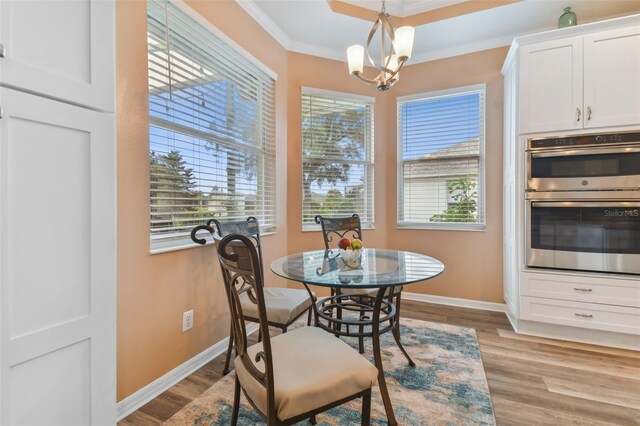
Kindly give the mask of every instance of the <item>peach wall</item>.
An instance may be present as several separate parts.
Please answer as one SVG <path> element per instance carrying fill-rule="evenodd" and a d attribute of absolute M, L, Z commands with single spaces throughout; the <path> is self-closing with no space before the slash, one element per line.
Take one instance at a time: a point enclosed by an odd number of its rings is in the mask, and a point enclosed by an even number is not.
<path fill-rule="evenodd" d="M 495 49 L 408 66 L 402 73 L 401 78 L 385 99 L 390 116 L 387 122 L 386 136 L 389 141 L 385 155 L 387 172 L 386 191 L 390 206 L 386 223 L 389 247 L 422 253 L 438 258 L 446 265 L 446 272 L 433 280 L 408 286 L 404 291 L 492 302 L 503 303 L 502 252 L 502 145 L 503 81 L 500 71 L 508 50 L 508 46 Z M 486 169 L 485 181 L 486 207 L 486 231 L 412 230 L 396 228 L 397 215 L 395 201 L 397 197 L 397 157 L 394 143 L 397 129 L 395 107 L 397 97 L 413 94 L 477 84 L 486 83 L 486 142 L 485 147 Z"/>
<path fill-rule="evenodd" d="M 203 247 L 155 255 L 149 255 L 149 198 L 147 77 L 146 1 L 118 0 L 116 10 L 117 40 L 117 134 L 118 260 L 117 399 L 121 400 L 224 338 L 228 333 L 228 310 L 213 247 Z M 276 99 L 277 105 L 277 197 L 279 206 L 286 205 L 286 109 L 287 53 L 233 1 L 218 2 L 190 1 L 191 6 L 244 48 L 278 74 Z M 280 209 L 277 215 L 277 234 L 264 237 L 264 251 L 267 262 L 286 253 L 287 238 L 286 211 Z M 184 334 L 181 329 L 182 313 L 194 308 L 194 328 Z"/>
<path fill-rule="evenodd" d="M 502 78 L 500 70 L 508 49 L 504 47 L 420 64 L 410 65 L 403 70 L 401 79 L 391 91 L 379 93 L 374 87 L 361 84 L 348 74 L 346 63 L 297 53 L 289 53 L 288 159 L 287 210 L 289 215 L 288 252 L 294 252 L 322 248 L 322 240 L 319 231 L 302 232 L 301 215 L 302 192 L 301 181 L 301 87 L 305 86 L 375 97 L 375 230 L 363 230 L 363 240 L 368 247 L 387 247 L 424 253 L 442 260 L 447 268 L 446 273 L 434 280 L 409 286 L 405 291 L 502 303 Z M 396 159 L 396 97 L 406 95 L 469 85 L 487 83 L 486 104 L 487 111 L 486 134 L 486 231 L 401 230 L 396 227 L 397 172 Z"/>

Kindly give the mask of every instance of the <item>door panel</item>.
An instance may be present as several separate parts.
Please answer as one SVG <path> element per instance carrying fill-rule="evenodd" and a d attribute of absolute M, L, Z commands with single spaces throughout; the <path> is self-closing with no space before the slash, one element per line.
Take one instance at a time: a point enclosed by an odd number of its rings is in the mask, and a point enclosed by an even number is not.
<path fill-rule="evenodd" d="M 573 129 L 578 129 L 582 128 L 583 113 L 582 108 L 582 36 L 524 46 L 520 52 L 521 77 L 520 82 L 520 132 L 525 133 Z"/>
<path fill-rule="evenodd" d="M 44 425 L 49 424 L 113 424 L 115 420 L 115 176 L 113 119 L 111 115 L 97 112 L 1 87 L 0 94 L 4 115 L 0 122 L 0 376 L 0 424 Z"/>
<path fill-rule="evenodd" d="M 3 86 L 27 89 L 32 92 L 97 109 L 112 112 L 114 108 L 114 86 L 113 82 L 114 68 L 114 37 L 113 18 L 105 20 L 105 16 L 114 15 L 114 2 L 98 0 L 37 0 L 33 1 L 0 1 L 0 41 L 6 49 L 5 58 L 0 60 L 0 71 Z"/>
<path fill-rule="evenodd" d="M 640 27 L 634 27 L 614 30 L 584 36 L 584 58 L 585 62 L 584 77 L 584 102 L 586 114 L 584 127 L 594 127 L 617 126 L 640 124 Z M 592 111 L 589 119 L 588 107 Z"/>

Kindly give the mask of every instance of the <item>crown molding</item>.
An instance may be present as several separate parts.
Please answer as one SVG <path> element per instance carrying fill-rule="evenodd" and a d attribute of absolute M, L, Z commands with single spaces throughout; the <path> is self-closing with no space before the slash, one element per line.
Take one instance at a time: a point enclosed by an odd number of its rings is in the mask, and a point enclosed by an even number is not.
<path fill-rule="evenodd" d="M 342 51 L 338 50 L 310 44 L 292 41 L 288 50 L 291 51 L 308 55 L 320 57 L 324 58 L 343 62 L 347 62 L 346 50 Z"/>
<path fill-rule="evenodd" d="M 290 47 L 292 43 L 291 39 L 286 34 L 270 17 L 263 12 L 254 0 L 236 0 L 236 3 L 241 7 L 266 31 L 283 47 L 287 50 L 291 50 Z"/>
<path fill-rule="evenodd" d="M 516 35 L 510 35 L 461 45 L 449 47 L 415 55 L 407 62 L 406 66 L 442 59 L 450 57 L 463 55 L 505 46 L 509 46 Z"/>

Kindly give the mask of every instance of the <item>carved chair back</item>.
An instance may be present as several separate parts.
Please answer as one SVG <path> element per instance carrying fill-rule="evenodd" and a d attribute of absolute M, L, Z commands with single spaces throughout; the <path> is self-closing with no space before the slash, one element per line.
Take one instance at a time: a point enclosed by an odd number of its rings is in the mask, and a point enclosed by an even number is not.
<path fill-rule="evenodd" d="M 236 350 L 241 362 L 254 379 L 265 387 L 267 395 L 267 406 L 270 412 L 265 414 L 270 418 L 275 412 L 273 365 L 269 331 L 263 289 L 263 277 L 262 264 L 254 240 L 250 237 L 242 234 L 232 233 L 220 239 L 215 239 L 226 293 L 231 314 L 232 328 L 235 340 Z M 249 299 L 258 306 L 259 325 L 262 337 L 262 350 L 252 359 L 247 352 L 248 346 L 248 337 L 240 297 L 241 292 L 248 290 Z M 257 367 L 262 362 L 262 368 Z"/>
<path fill-rule="evenodd" d="M 321 225 L 325 248 L 327 251 L 331 248 L 336 248 L 337 244 L 341 238 L 346 237 L 352 239 L 356 238 L 362 240 L 362 233 L 359 215 L 353 214 L 352 216 L 346 217 L 324 217 L 318 214 L 315 218 L 315 222 Z M 330 247 L 330 243 L 333 243 L 334 247 Z"/>
<path fill-rule="evenodd" d="M 250 238 L 253 242 L 257 249 L 260 263 L 262 265 L 263 261 L 261 248 L 260 227 L 257 218 L 251 216 L 244 220 L 234 220 L 222 221 L 215 219 L 211 219 L 207 221 L 206 225 L 200 225 L 195 227 L 191 232 L 191 237 L 194 242 L 205 245 L 207 240 L 198 238 L 196 234 L 201 230 L 206 230 L 213 236 L 214 240 L 219 239 L 231 234 L 241 234 Z M 264 282 L 264 275 L 261 280 Z"/>

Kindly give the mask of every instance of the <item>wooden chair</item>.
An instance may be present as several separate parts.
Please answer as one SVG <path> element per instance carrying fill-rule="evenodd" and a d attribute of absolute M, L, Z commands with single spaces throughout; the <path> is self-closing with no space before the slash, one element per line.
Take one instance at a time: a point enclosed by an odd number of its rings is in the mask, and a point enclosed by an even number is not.
<path fill-rule="evenodd" d="M 301 327 L 271 338 L 268 330 L 269 322 L 264 292 L 262 264 L 253 239 L 241 234 L 231 234 L 216 242 L 226 292 L 231 313 L 232 329 L 235 334 L 237 356 L 234 361 L 236 375 L 231 425 L 237 425 L 241 390 L 255 410 L 265 418 L 268 425 L 289 425 L 308 419 L 315 425 L 315 415 L 357 398 L 362 398 L 361 425 L 369 425 L 370 420 L 371 388 L 377 379 L 378 369 L 344 342 L 316 327 Z M 246 292 L 256 307 L 263 341 L 248 347 L 247 340 L 245 304 L 240 298 Z"/>
<path fill-rule="evenodd" d="M 269 325 L 280 329 L 285 333 L 290 325 L 306 312 L 308 312 L 307 326 L 311 324 L 312 304 L 316 301 L 309 298 L 309 294 L 306 290 L 276 287 L 265 287 L 263 291 L 265 300 Z M 205 230 L 211 233 L 215 240 L 233 233 L 243 234 L 253 240 L 257 248 L 260 264 L 262 264 L 261 239 L 258 220 L 254 217 L 250 217 L 245 220 L 235 221 L 221 221 L 214 219 L 209 220 L 206 225 L 196 226 L 191 232 L 191 237 L 194 242 L 201 244 L 206 244 L 206 240 L 197 237 L 196 233 L 201 230 Z M 247 321 L 259 322 L 257 307 L 250 299 L 250 295 L 242 291 L 240 299 L 243 304 L 244 314 Z M 229 368 L 234 340 L 234 333 L 231 329 L 225 364 L 223 371 L 225 375 L 229 372 Z M 264 284 L 264 276 L 261 281 Z"/>
<path fill-rule="evenodd" d="M 315 218 L 315 222 L 321 225 L 325 249 L 337 249 L 337 245 L 340 239 L 344 237 L 352 239 L 356 238 L 362 240 L 362 230 L 359 215 L 353 214 L 352 216 L 344 217 L 325 217 L 318 214 Z M 397 287 L 390 290 L 392 292 L 390 296 L 392 302 L 396 307 L 396 313 L 393 320 L 393 324 L 392 333 L 397 344 L 407 359 L 411 366 L 415 365 L 403 346 L 400 341 L 400 317 L 401 297 L 402 287 Z M 360 297 L 360 301 L 365 301 L 365 298 L 360 296 L 368 296 L 369 300 L 375 297 L 378 291 L 376 288 L 368 289 L 355 288 L 353 289 L 341 289 L 341 294 L 349 295 L 355 298 Z M 363 338 L 359 337 L 359 347 L 360 353 L 364 353 L 364 347 Z"/>

